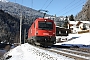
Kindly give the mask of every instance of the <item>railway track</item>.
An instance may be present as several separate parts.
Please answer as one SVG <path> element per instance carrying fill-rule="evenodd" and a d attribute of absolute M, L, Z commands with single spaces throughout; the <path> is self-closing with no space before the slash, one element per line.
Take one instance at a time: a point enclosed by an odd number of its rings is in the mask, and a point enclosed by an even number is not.
<path fill-rule="evenodd" d="M 57 48 L 58 47 L 54 48 L 56 47 L 47 48 L 43 48 L 38 46 L 34 46 L 41 49 L 46 50 L 50 52 L 57 53 L 58 54 L 66 57 L 69 58 L 76 60 L 90 60 L 90 49 L 80 48 L 59 48 L 61 47 Z"/>
<path fill-rule="evenodd" d="M 80 51 L 90 53 L 90 49 L 86 48 L 69 48 L 72 50 Z"/>
<path fill-rule="evenodd" d="M 90 60 L 90 53 L 86 52 L 79 51 L 71 49 L 59 48 L 51 48 L 53 49 L 48 49 L 48 51 L 54 52 L 61 55 L 71 58 L 72 58 L 76 60 Z M 80 48 L 76 48 L 79 50 L 80 50 Z M 81 48 L 81 50 L 82 50 L 82 49 Z"/>
<path fill-rule="evenodd" d="M 67 52 L 79 55 L 81 56 L 90 57 L 90 54 L 78 51 L 68 50 L 70 49 L 66 50 L 68 49 L 62 49 L 61 51 Z"/>

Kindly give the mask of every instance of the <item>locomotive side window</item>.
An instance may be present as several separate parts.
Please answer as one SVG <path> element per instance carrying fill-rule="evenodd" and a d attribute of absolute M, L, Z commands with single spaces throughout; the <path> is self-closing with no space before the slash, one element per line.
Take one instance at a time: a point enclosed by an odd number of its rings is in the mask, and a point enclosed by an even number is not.
<path fill-rule="evenodd" d="M 34 24 L 34 29 L 35 27 L 35 22 Z"/>
<path fill-rule="evenodd" d="M 52 22 L 40 21 L 39 22 L 39 26 L 38 24 L 39 29 L 51 30 L 53 29 L 53 23 Z"/>
<path fill-rule="evenodd" d="M 32 34 L 32 30 L 31 28 L 31 32 Z"/>

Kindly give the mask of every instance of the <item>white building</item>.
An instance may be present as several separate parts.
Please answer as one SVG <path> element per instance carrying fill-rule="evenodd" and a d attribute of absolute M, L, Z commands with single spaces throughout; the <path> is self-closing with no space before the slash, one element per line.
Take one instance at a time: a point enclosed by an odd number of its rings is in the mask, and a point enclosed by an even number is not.
<path fill-rule="evenodd" d="M 70 28 L 72 32 L 73 33 L 77 33 L 79 31 L 86 30 L 90 30 L 90 22 L 88 21 L 69 21 Z"/>

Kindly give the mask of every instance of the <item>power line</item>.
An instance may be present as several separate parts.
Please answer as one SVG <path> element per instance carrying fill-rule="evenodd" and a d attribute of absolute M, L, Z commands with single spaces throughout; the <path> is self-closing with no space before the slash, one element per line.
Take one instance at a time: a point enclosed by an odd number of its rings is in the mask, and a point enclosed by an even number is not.
<path fill-rule="evenodd" d="M 46 1 L 42 7 L 41 9 L 44 7 L 48 0 L 46 0 Z"/>
<path fill-rule="evenodd" d="M 69 8 L 70 8 L 76 4 L 77 4 L 82 0 L 79 0 L 79 1 L 67 8 L 67 9 L 63 10 L 63 11 L 67 10 Z"/>
<path fill-rule="evenodd" d="M 69 9 L 70 8 L 75 5 L 79 3 L 81 0 L 78 1 L 74 4 L 68 7 L 68 8 L 61 11 L 62 12 Z M 59 10 L 58 14 L 60 12 Z M 73 1 L 74 1 L 75 0 L 73 0 Z M 57 13 L 56 12 L 56 14 L 57 14 Z"/>
<path fill-rule="evenodd" d="M 56 14 L 60 12 L 61 11 L 62 11 L 74 2 L 75 0 L 71 1 L 70 3 L 60 10 L 58 10 L 60 11 L 56 13 Z"/>
<path fill-rule="evenodd" d="M 52 2 L 54 0 L 51 0 L 49 4 L 47 5 L 45 9 L 49 7 L 49 6 Z"/>
<path fill-rule="evenodd" d="M 83 2 L 79 4 L 70 10 L 63 14 L 61 15 L 64 15 L 71 11 L 72 10 L 78 7 L 82 4 L 85 2 Z"/>
<path fill-rule="evenodd" d="M 77 7 L 81 5 L 79 4 L 73 8 L 65 13 L 63 15 L 76 8 Z M 83 1 L 81 4 L 84 3 Z M 78 0 L 80 1 L 82 0 Z"/>

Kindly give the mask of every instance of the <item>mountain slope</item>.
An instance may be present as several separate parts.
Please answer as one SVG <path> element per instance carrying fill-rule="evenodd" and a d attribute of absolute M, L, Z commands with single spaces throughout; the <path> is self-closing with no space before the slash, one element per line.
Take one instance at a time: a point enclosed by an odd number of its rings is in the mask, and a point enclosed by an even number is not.
<path fill-rule="evenodd" d="M 7 12 L 12 15 L 15 16 L 17 16 L 19 19 L 19 17 L 22 11 L 22 15 L 25 16 L 23 17 L 28 19 L 26 20 L 30 20 L 32 18 L 41 16 L 39 17 L 43 17 L 44 14 L 43 13 L 28 7 L 23 6 L 19 4 L 11 2 L 5 2 L 7 3 L 1 2 L 0 3 L 0 8 L 6 12 Z M 49 16 L 48 14 L 47 16 Z"/>
<path fill-rule="evenodd" d="M 2 27 L 5 28 L 2 30 L 8 31 L 7 33 L 4 33 L 7 37 L 8 35 L 7 34 L 8 32 L 9 36 L 11 34 L 15 36 L 13 38 L 16 42 L 20 42 L 18 41 L 19 39 L 19 25 L 21 13 L 22 13 L 22 41 L 24 38 L 23 39 L 24 35 L 24 30 L 26 29 L 27 32 L 28 30 L 28 29 L 36 18 L 39 17 L 43 17 L 44 13 L 38 11 L 28 7 L 23 6 L 19 4 L 11 2 L 1 2 L 0 0 L 0 3 L 1 15 L 0 14 L 1 24 L 3 21 L 3 26 L 0 28 L 2 29 Z M 3 39 L 6 40 L 13 39 L 11 37 L 7 38 L 9 39 Z M 51 16 L 49 15 L 45 14 L 47 15 L 45 16 Z M 3 27 L 8 27 L 6 28 Z"/>
<path fill-rule="evenodd" d="M 44 13 L 38 11 L 28 7 L 23 6 L 19 4 L 11 2 L 7 2 L 5 3 L 0 1 L 0 9 L 1 9 L 11 15 L 14 16 L 14 17 L 19 19 L 20 21 L 20 16 L 22 12 L 22 16 L 23 22 L 22 20 L 23 24 L 28 24 L 30 27 L 31 25 L 36 18 L 39 17 L 43 17 L 44 15 Z M 47 15 L 45 16 L 51 16 L 49 15 L 45 14 Z"/>
<path fill-rule="evenodd" d="M 19 31 L 19 19 L 16 18 L 7 13 L 3 12 L 5 11 L 0 10 L 0 41 L 7 42 L 8 41 L 15 40 L 16 32 Z"/>

